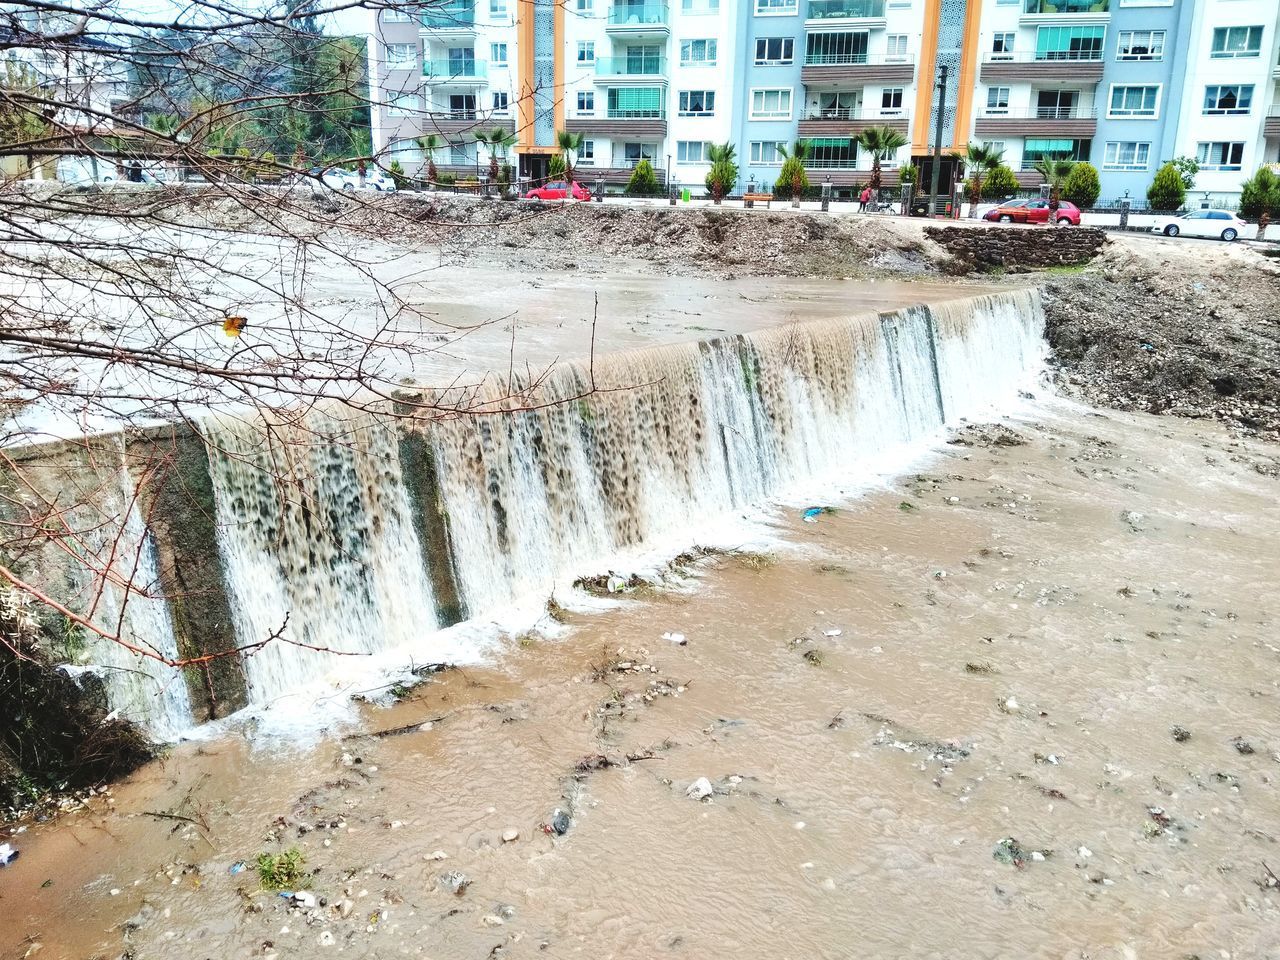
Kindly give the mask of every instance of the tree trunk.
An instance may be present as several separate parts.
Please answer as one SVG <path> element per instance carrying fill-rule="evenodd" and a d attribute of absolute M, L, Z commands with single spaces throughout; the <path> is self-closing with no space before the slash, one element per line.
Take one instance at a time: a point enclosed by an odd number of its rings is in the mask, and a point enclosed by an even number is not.
<path fill-rule="evenodd" d="M 873 163 L 870 181 L 870 185 L 873 195 L 878 194 L 881 187 L 881 169 L 879 155 L 873 157 Z"/>

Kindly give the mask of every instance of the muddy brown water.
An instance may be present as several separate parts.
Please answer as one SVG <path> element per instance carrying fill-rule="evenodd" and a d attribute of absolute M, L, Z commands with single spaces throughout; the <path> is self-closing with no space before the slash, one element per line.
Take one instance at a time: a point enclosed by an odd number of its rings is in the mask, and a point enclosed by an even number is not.
<path fill-rule="evenodd" d="M 358 728 L 296 750 L 241 734 L 178 748 L 86 811 L 17 835 L 23 858 L 0 873 L 0 956 L 133 957 L 394 957 L 1107 958 L 1280 957 L 1280 890 L 1265 888 L 1265 863 L 1280 871 L 1280 740 L 1276 482 L 1251 467 L 1267 456 L 1202 425 L 1052 407 L 1015 426 L 1025 446 L 948 446 L 916 473 L 806 525 L 788 509 L 777 520 L 786 543 L 770 563 L 708 558 L 684 588 L 646 592 L 613 611 L 574 615 L 558 638 L 513 640 L 492 666 L 445 672 L 392 708 L 368 708 Z M 301 912 L 257 885 L 252 859 L 294 845 L 304 853 L 313 892 L 328 905 Z M 1018 867 L 992 856 L 1002 838 L 1015 838 L 1028 861 Z M 472 881 L 460 896 L 441 888 L 437 876 L 458 870 Z M 573 813 L 565 836 L 543 832 L 557 807 Z M 685 796 L 699 776 L 718 787 L 706 802 Z M 432 726 L 391 738 L 359 735 L 429 721 Z M 600 756 L 621 764 L 574 774 L 584 759 Z M 654 666 L 655 673 L 618 670 L 618 661 Z M 661 639 L 668 630 L 687 635 L 686 647 Z M 189 815 L 198 825 L 145 813 Z"/>

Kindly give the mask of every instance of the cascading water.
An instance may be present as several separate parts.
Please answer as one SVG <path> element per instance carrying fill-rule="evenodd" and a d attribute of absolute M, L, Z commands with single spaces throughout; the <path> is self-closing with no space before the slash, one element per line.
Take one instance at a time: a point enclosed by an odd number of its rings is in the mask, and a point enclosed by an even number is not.
<path fill-rule="evenodd" d="M 238 645 L 254 644 L 289 622 L 285 636 L 301 645 L 271 642 L 243 660 L 249 703 L 266 704 L 342 670 L 341 659 L 313 648 L 359 653 L 400 650 L 431 659 L 440 627 L 463 616 L 481 617 L 522 597 L 546 597 L 555 583 L 576 574 L 600 572 L 622 551 L 687 540 L 695 524 L 815 480 L 854 481 L 898 449 L 914 451 L 945 424 L 1010 402 L 1043 358 L 1042 315 L 1036 291 L 1018 291 L 841 320 L 789 324 L 744 335 L 617 354 L 559 368 L 538 388 L 551 405 L 429 424 L 415 429 L 370 415 L 307 414 L 305 426 L 221 419 L 204 424 L 217 517 L 217 546 Z"/>

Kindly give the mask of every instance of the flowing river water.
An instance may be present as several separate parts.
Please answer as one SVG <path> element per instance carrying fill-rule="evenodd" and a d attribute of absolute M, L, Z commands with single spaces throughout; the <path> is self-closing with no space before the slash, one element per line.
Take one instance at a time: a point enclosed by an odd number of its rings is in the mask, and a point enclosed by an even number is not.
<path fill-rule="evenodd" d="M 1201 424 L 1091 411 L 1047 399 L 1026 403 L 1009 433 L 970 428 L 899 477 L 806 522 L 788 505 L 751 516 L 766 547 L 679 563 L 658 587 L 638 586 L 611 607 L 563 613 L 566 622 L 504 639 L 485 663 L 447 671 L 319 737 L 293 742 L 242 730 L 182 745 L 79 813 L 18 835 L 24 857 L 0 874 L 0 955 L 72 957 L 433 957 L 1046 958 L 1255 958 L 1280 956 L 1280 891 L 1267 886 L 1267 866 L 1280 870 L 1280 711 L 1275 620 L 1280 527 L 1275 480 L 1254 467 L 1275 457 Z M 258 886 L 254 857 L 292 847 L 302 851 L 317 906 L 302 910 Z M 700 801 L 687 793 L 704 776 L 714 792 Z M 544 831 L 563 812 L 567 832 Z"/>

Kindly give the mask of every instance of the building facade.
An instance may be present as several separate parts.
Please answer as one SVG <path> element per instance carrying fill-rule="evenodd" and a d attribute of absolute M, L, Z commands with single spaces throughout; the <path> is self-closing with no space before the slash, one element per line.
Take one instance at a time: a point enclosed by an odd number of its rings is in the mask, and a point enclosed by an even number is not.
<path fill-rule="evenodd" d="M 673 0 L 441 0 L 409 15 L 403 7 L 380 12 L 369 67 L 379 94 L 373 122 L 375 148 L 413 174 L 425 165 L 424 137 L 437 168 L 482 176 L 492 150 L 475 137 L 498 127 L 515 136 L 515 146 L 495 148 L 528 178 L 544 176 L 560 130 L 583 134 L 579 178 L 621 187 L 638 161 L 649 159 L 663 181 L 700 190 L 709 169 L 709 146 L 729 141 L 736 149 L 742 190 L 773 185 L 786 153 L 799 138 L 807 141 L 809 180 L 849 189 L 866 182 L 872 163 L 852 139 L 869 126 L 888 126 L 902 133 L 907 145 L 884 161 L 884 183 L 893 186 L 903 165 L 913 164 L 927 184 L 936 139 L 944 150 L 943 184 L 957 174 L 952 154 L 974 141 L 997 144 L 1024 188 L 1039 185 L 1035 163 L 1046 156 L 1091 161 L 1101 172 L 1104 199 L 1142 198 L 1158 166 L 1175 157 L 1196 157 L 1201 165 L 1194 192 L 1228 203 L 1259 164 L 1280 162 L 1280 9 L 1275 0 Z"/>

